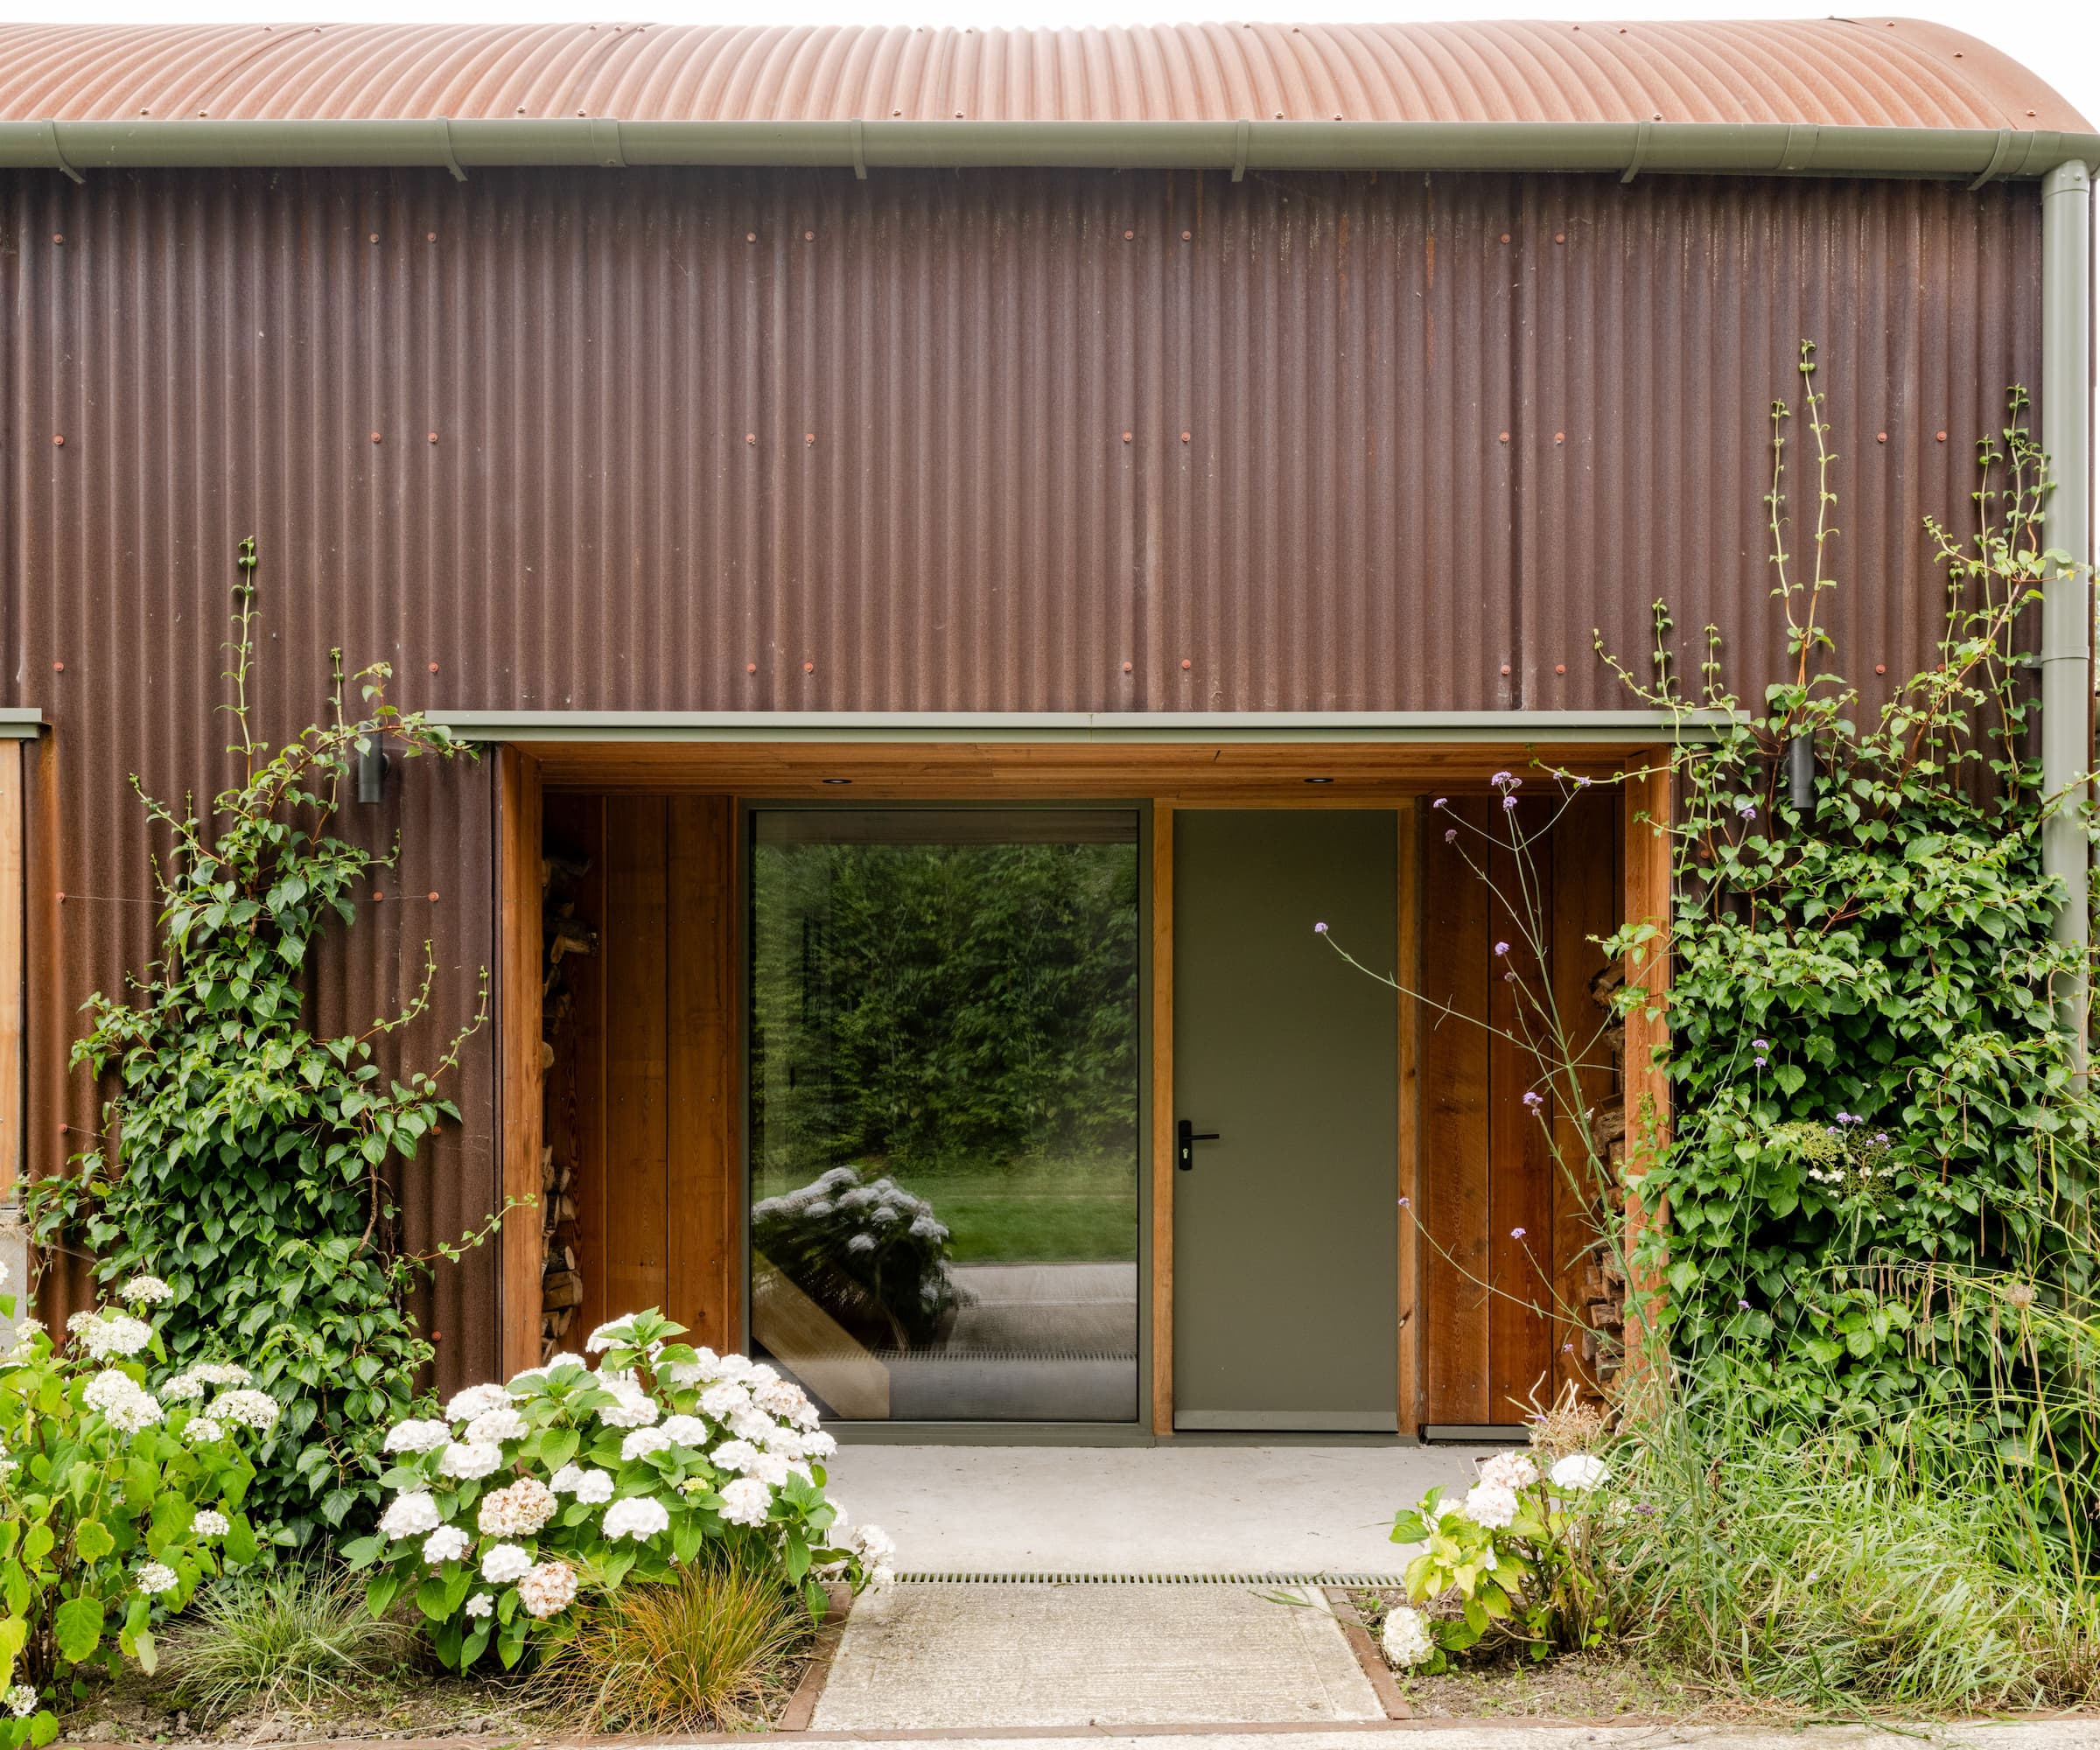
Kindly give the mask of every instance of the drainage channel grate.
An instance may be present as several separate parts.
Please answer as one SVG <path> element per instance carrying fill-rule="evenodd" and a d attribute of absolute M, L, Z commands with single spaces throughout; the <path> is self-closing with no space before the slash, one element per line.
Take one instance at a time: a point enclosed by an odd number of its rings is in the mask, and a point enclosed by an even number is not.
<path fill-rule="evenodd" d="M 1219 1586 L 1292 1586 L 1398 1587 L 1405 1584 L 1403 1575 L 1388 1573 L 1256 1571 L 1216 1573 L 1149 1572 L 1076 1572 L 1042 1571 L 968 1571 L 949 1572 L 913 1572 L 897 1575 L 900 1584 L 1040 1584 L 1081 1586 L 1156 1585 Z"/>

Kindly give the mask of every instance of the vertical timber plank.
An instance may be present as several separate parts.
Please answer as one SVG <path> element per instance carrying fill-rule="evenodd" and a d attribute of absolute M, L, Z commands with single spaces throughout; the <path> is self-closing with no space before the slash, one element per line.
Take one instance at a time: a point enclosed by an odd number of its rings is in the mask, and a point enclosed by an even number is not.
<path fill-rule="evenodd" d="M 1628 922 L 1655 924 L 1656 935 L 1628 950 L 1625 971 L 1627 987 L 1647 992 L 1626 1014 L 1623 1071 L 1627 1109 L 1625 1243 L 1630 1263 L 1648 1228 L 1664 1220 L 1662 1208 L 1649 1207 L 1640 1194 L 1638 1181 L 1671 1133 L 1670 1095 L 1667 1073 L 1656 1058 L 1668 1045 L 1667 1003 L 1670 990 L 1674 805 L 1670 750 L 1658 746 L 1629 768 L 1626 786 L 1624 828 L 1624 906 Z M 1658 1270 L 1634 1272 L 1629 1268 L 1625 1332 L 1626 1367 L 1629 1382 L 1637 1382 L 1660 1357 L 1650 1354 L 1655 1324 L 1648 1309 L 1662 1288 Z"/>
<path fill-rule="evenodd" d="M 1396 866 L 1398 1000 L 1396 1242 L 1397 1250 L 1397 1332 L 1396 1429 L 1402 1438 L 1413 1438 L 1419 1432 L 1421 1323 L 1417 1314 L 1420 1236 L 1414 1212 L 1418 1192 L 1420 1142 L 1419 1004 L 1416 993 L 1421 988 L 1419 874 L 1420 857 L 1419 803 L 1412 798 L 1398 802 Z"/>
<path fill-rule="evenodd" d="M 1611 1100 L 1614 1080 L 1606 1032 L 1607 1012 L 1597 1006 L 1589 987 L 1606 962 L 1597 942 L 1615 931 L 1620 895 L 1619 796 L 1606 787 L 1596 787 L 1578 799 L 1563 816 L 1555 834 L 1550 984 L 1564 1061 L 1571 1067 L 1554 1088 L 1553 1128 L 1558 1161 L 1554 1175 L 1553 1239 L 1558 1317 L 1555 1328 L 1556 1385 L 1592 1383 L 1579 1348 L 1586 1325 L 1585 1278 L 1600 1263 L 1598 1215 L 1609 1208 L 1603 1179 L 1592 1166 L 1587 1114 Z"/>
<path fill-rule="evenodd" d="M 500 1370 L 504 1376 L 537 1363 L 540 1354 L 542 1224 L 541 1155 L 544 1096 L 542 1080 L 542 799 L 538 762 L 514 746 L 499 749 L 499 983 L 497 1004 L 500 1039 L 502 1197 L 517 1201 L 504 1221 L 500 1244 Z"/>
<path fill-rule="evenodd" d="M 668 1214 L 667 1011 L 668 801 L 661 795 L 608 797 L 606 807 L 605 1099 L 605 1305 L 611 1318 L 665 1303 L 668 1289 L 667 1231 Z"/>
<path fill-rule="evenodd" d="M 1554 870 L 1551 839 L 1528 830 L 1521 797 L 1519 808 L 1492 822 L 1489 974 L 1488 1125 L 1489 1384 L 1486 1423 L 1516 1424 L 1550 1391 L 1555 1362 L 1551 1304 L 1553 1163 L 1547 1129 L 1526 1103 L 1527 1094 L 1544 1095 L 1547 1083 L 1541 1061 Z"/>
<path fill-rule="evenodd" d="M 1430 813 L 1423 872 L 1424 1015 L 1420 1193 L 1415 1207 L 1421 1237 L 1422 1421 L 1426 1424 L 1479 1424 L 1488 1420 L 1489 1325 L 1481 1284 L 1488 1275 L 1489 1138 L 1488 1022 L 1490 947 L 1486 887 L 1467 858 L 1480 859 L 1487 845 L 1488 804 L 1466 800 Z M 1459 834 L 1454 844 L 1443 842 L 1446 830 Z"/>
<path fill-rule="evenodd" d="M 1152 1007 L 1152 1426 L 1155 1436 L 1171 1436 L 1173 1431 L 1173 1315 L 1174 1296 L 1173 1222 L 1174 1025 L 1173 988 L 1173 810 L 1170 802 L 1156 801 L 1152 815 L 1151 964 Z"/>
<path fill-rule="evenodd" d="M 591 864 L 578 886 L 578 912 L 598 934 L 598 952 L 569 973 L 575 1002 L 574 1070 L 564 1129 L 571 1159 L 577 1208 L 578 1269 L 583 1279 L 584 1300 L 572 1323 L 587 1331 L 613 1316 L 606 1303 L 608 1152 L 605 1097 L 606 1028 L 606 966 L 621 921 L 606 911 L 606 802 L 601 794 L 574 798 L 578 849 Z"/>
<path fill-rule="evenodd" d="M 738 1345 L 736 1261 L 742 1196 L 738 1179 L 734 1121 L 736 1058 L 732 805 L 727 796 L 675 796 L 668 804 L 668 1023 L 669 1284 L 667 1311 L 690 1329 L 690 1340 L 726 1352 Z"/>
<path fill-rule="evenodd" d="M 25 1022 L 24 958 L 25 896 L 24 751 L 18 742 L 0 746 L 0 1203 L 11 1202 L 23 1166 Z M 26 1293 L 27 1284 L 12 1284 L 18 1293 Z"/>

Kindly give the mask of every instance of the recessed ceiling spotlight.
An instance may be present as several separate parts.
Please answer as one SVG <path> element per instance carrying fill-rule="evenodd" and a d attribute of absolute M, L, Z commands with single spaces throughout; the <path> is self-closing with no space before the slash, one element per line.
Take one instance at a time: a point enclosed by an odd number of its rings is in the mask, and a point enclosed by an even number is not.
<path fill-rule="evenodd" d="M 1331 784 L 1334 780 L 1331 776 L 1314 776 L 1303 779 L 1304 783 L 1313 785 L 1323 785 Z"/>
<path fill-rule="evenodd" d="M 840 777 L 828 777 L 821 780 L 825 786 L 844 786 L 850 785 L 852 780 L 847 778 Z"/>

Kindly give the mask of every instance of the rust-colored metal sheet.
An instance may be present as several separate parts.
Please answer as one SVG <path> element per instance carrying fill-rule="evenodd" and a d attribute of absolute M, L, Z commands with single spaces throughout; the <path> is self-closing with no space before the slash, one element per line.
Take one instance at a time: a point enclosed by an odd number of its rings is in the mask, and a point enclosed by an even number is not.
<path fill-rule="evenodd" d="M 322 708 L 330 648 L 395 663 L 404 704 L 521 710 L 1465 710 L 1625 706 L 1590 632 L 1644 668 L 1648 602 L 1672 598 L 1688 676 L 1703 623 L 1723 627 L 1731 675 L 1752 692 L 1782 655 L 1762 523 L 1769 400 L 1793 388 L 1797 340 L 1817 339 L 1840 470 L 1838 654 L 1855 675 L 1900 676 L 1930 654 L 1942 599 L 1920 519 L 1968 512 L 1975 440 L 1999 425 L 1999 386 L 2039 374 L 2039 216 L 2031 190 L 1918 183 L 1418 176 L 1127 174 L 622 172 L 107 174 L 78 187 L 45 174 L 0 182 L 7 656 L 4 698 L 47 716 L 30 842 L 33 1166 L 49 1168 L 94 1113 L 91 1089 L 61 1068 L 80 999 L 141 962 L 150 938 L 149 839 L 125 774 L 166 795 L 223 780 L 222 647 L 234 544 L 252 532 L 263 546 L 262 721 L 279 736 Z M 427 935 L 442 955 L 431 1040 L 470 1012 L 478 969 L 494 962 L 492 774 L 416 763 L 353 830 L 402 841 L 404 863 L 326 972 L 319 1015 L 363 1023 L 410 987 Z M 461 1126 L 412 1189 L 417 1241 L 457 1236 L 494 1199 L 494 1057 L 486 1032 L 464 1054 Z M 433 1319 L 466 1372 L 494 1359 L 494 1252 L 446 1273 Z"/>
<path fill-rule="evenodd" d="M 1686 23 L 1222 24 L 1060 30 L 620 24 L 504 26 L 294 25 L 0 28 L 0 118 L 32 120 L 610 117 L 625 121 L 968 120 L 972 121 L 1648 122 L 2088 130 L 2076 112 L 2037 74 L 1971 37 L 1919 20 L 1835 19 Z"/>

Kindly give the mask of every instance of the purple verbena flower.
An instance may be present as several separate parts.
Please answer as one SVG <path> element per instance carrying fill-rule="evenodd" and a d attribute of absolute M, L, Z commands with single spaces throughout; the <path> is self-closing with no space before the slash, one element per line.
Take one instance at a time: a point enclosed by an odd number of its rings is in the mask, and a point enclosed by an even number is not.
<path fill-rule="evenodd" d="M 1502 806 L 1505 810 L 1513 810 L 1517 804 L 1517 799 L 1514 794 L 1504 796 Z"/>
<path fill-rule="evenodd" d="M 1446 844 L 1455 843 L 1456 834 L 1455 829 L 1446 830 L 1444 836 Z"/>
<path fill-rule="evenodd" d="M 1505 942 L 1498 942 L 1494 946 L 1494 954 L 1498 957 L 1507 956 L 1510 945 Z"/>
<path fill-rule="evenodd" d="M 1510 1237 L 1520 1241 L 1525 1237 L 1526 1229 L 1521 1226 L 1510 1229 Z"/>
<path fill-rule="evenodd" d="M 1739 1298 L 1738 1306 L 1740 1311 L 1746 1312 L 1750 1310 L 1750 1303 L 1745 1298 Z"/>
<path fill-rule="evenodd" d="M 1759 1052 L 1768 1052 L 1770 1048 L 1769 1042 L 1762 1039 L 1754 1039 L 1751 1042 L 1754 1050 Z"/>
<path fill-rule="evenodd" d="M 1760 1054 L 1754 1059 L 1754 1066 L 1760 1069 L 1768 1066 L 1768 1059 Z"/>
<path fill-rule="evenodd" d="M 1325 935 L 1328 931 L 1328 925 L 1324 921 L 1317 921 L 1313 927 L 1314 933 Z"/>
<path fill-rule="evenodd" d="M 1432 801 L 1432 808 L 1441 809 L 1446 806 L 1446 798 L 1439 796 Z"/>
<path fill-rule="evenodd" d="M 1737 811 L 1739 817 L 1746 822 L 1753 821 L 1756 818 L 1758 811 L 1754 804 L 1746 802 L 1739 806 Z"/>
<path fill-rule="evenodd" d="M 1512 774 L 1506 770 L 1494 774 L 1490 780 L 1491 785 L 1498 787 L 1508 787 L 1512 780 Z"/>
<path fill-rule="evenodd" d="M 1522 1102 L 1527 1108 L 1536 1111 L 1544 1104 L 1543 1096 L 1536 1091 L 1527 1091 L 1522 1096 Z"/>

